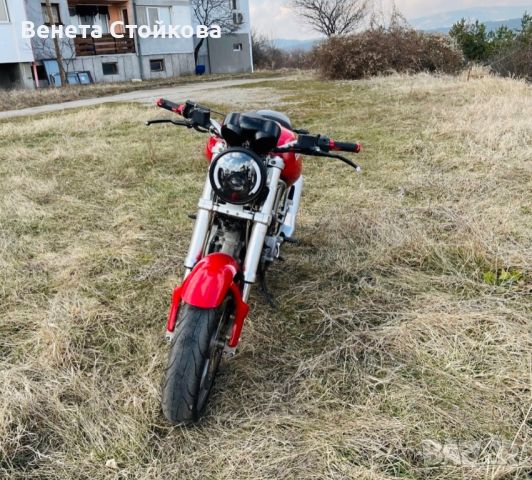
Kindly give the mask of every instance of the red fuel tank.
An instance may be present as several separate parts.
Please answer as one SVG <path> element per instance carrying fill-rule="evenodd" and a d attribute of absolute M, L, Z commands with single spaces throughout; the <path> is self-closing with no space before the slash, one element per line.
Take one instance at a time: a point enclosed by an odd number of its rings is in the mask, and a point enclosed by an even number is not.
<path fill-rule="evenodd" d="M 279 155 L 284 159 L 285 166 L 280 177 L 290 186 L 298 180 L 302 172 L 302 159 L 300 154 L 290 153 L 284 153 Z M 278 147 L 281 147 L 293 141 L 297 140 L 297 136 L 293 131 L 281 126 L 281 135 L 278 142 Z"/>
<path fill-rule="evenodd" d="M 207 142 L 204 153 L 205 153 L 206 159 L 210 162 L 214 156 L 222 150 L 226 148 L 225 141 L 219 138 L 214 136 L 210 136 Z"/>

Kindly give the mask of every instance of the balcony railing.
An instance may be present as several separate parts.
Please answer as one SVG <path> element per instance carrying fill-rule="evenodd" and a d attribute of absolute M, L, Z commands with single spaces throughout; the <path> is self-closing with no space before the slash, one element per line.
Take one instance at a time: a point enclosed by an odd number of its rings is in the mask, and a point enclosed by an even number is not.
<path fill-rule="evenodd" d="M 105 34 L 100 38 L 94 38 L 90 37 L 84 38 L 80 36 L 75 38 L 75 44 L 76 56 L 84 56 L 105 55 L 120 54 L 135 53 L 135 44 L 133 39 L 128 37 L 120 38 L 116 38 L 109 34 Z"/>

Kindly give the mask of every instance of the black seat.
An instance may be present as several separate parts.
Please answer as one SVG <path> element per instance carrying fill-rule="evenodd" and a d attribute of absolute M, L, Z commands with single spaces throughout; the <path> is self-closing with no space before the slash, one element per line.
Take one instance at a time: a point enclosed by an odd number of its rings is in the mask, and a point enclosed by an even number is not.
<path fill-rule="evenodd" d="M 265 118 L 271 120 L 278 122 L 282 126 L 291 130 L 292 130 L 292 126 L 291 121 L 288 116 L 280 112 L 275 111 L 271 110 L 258 110 L 256 113 Z"/>

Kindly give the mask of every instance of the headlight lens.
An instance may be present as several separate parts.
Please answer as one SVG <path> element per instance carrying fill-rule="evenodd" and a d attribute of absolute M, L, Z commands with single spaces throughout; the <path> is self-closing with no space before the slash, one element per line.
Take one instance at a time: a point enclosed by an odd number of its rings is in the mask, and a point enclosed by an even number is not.
<path fill-rule="evenodd" d="M 230 203 L 239 205 L 251 203 L 257 199 L 263 191 L 266 183 L 266 168 L 262 159 L 253 152 L 242 148 L 232 148 L 223 152 L 213 159 L 209 171 L 211 185 L 218 196 L 224 201 Z"/>

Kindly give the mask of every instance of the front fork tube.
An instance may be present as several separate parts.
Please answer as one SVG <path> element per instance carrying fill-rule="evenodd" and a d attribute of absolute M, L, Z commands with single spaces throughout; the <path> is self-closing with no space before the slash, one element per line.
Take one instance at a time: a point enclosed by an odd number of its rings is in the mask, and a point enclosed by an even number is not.
<path fill-rule="evenodd" d="M 283 160 L 278 156 L 269 160 L 269 169 L 268 194 L 259 211 L 254 214 L 253 226 L 247 247 L 247 251 L 243 266 L 244 286 L 242 296 L 244 302 L 248 302 L 251 284 L 255 283 L 266 235 L 272 219 L 272 211 L 277 192 L 277 187 L 284 164 Z M 199 206 L 188 253 L 185 262 L 185 278 L 202 257 L 211 219 L 211 212 Z M 208 201 L 212 200 L 212 187 L 208 177 L 203 188 L 202 200 Z"/>
<path fill-rule="evenodd" d="M 244 284 L 243 295 L 243 300 L 247 302 L 250 292 L 251 284 L 255 283 L 258 269 L 262 254 L 265 238 L 267 234 L 269 226 L 272 220 L 272 210 L 277 194 L 277 188 L 284 164 L 283 160 L 278 156 L 269 160 L 270 176 L 268 186 L 269 190 L 268 195 L 261 207 L 260 211 L 255 214 L 253 227 L 247 247 L 246 256 L 243 267 Z"/>
<path fill-rule="evenodd" d="M 192 237 L 187 256 L 185 260 L 185 278 L 186 278 L 195 265 L 202 257 L 211 218 L 211 213 L 209 210 L 205 209 L 200 206 L 197 212 L 196 219 L 193 231 Z M 212 187 L 208 176 L 207 176 L 202 195 L 202 200 L 209 201 L 212 199 Z"/>

